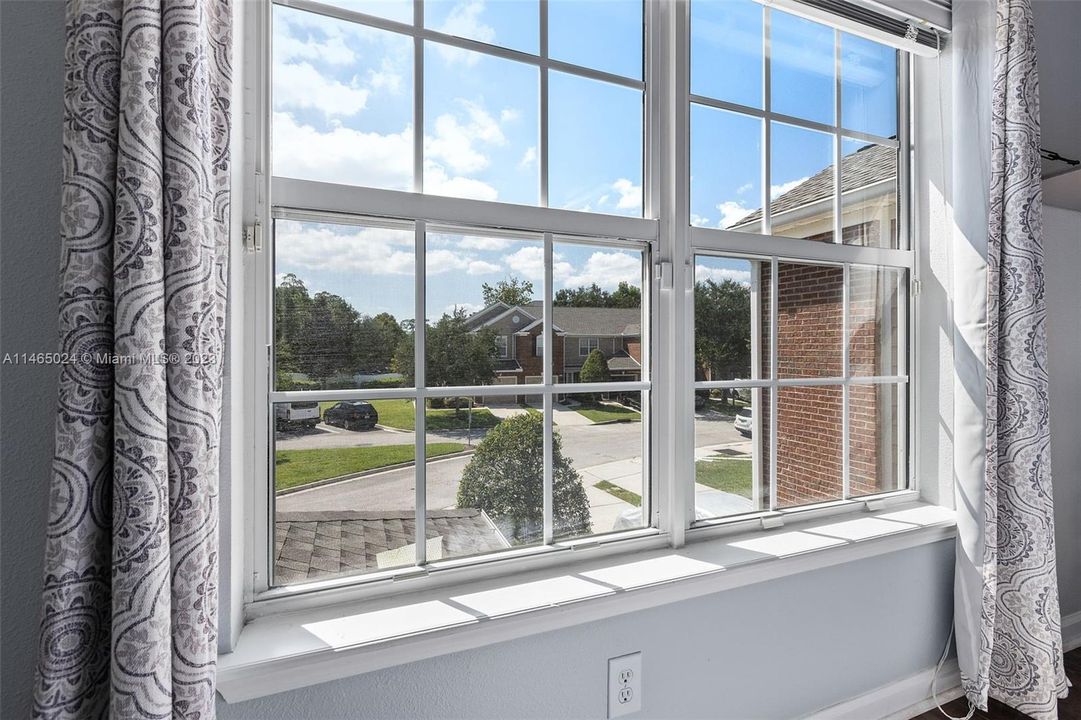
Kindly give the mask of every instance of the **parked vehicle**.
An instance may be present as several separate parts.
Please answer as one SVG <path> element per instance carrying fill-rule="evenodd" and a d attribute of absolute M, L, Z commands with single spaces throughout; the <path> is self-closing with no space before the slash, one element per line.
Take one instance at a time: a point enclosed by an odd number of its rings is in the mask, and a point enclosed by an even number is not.
<path fill-rule="evenodd" d="M 378 422 L 378 412 L 370 403 L 362 401 L 342 401 L 324 410 L 323 419 L 326 424 L 352 430 L 369 430 L 374 428 Z"/>
<path fill-rule="evenodd" d="M 282 430 L 299 425 L 313 429 L 320 421 L 320 412 L 318 402 L 305 402 L 280 403 L 275 406 L 275 418 L 277 430 Z"/>
<path fill-rule="evenodd" d="M 694 393 L 694 410 L 699 411 L 705 409 L 710 396 L 710 390 L 696 390 Z"/>
<path fill-rule="evenodd" d="M 735 429 L 743 436 L 749 438 L 752 436 L 752 413 L 750 408 L 746 407 L 738 409 L 733 425 Z"/>

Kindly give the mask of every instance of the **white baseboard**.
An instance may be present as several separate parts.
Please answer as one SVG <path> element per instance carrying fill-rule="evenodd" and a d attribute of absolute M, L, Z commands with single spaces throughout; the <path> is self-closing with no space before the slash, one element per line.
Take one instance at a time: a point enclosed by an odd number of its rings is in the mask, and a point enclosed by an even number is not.
<path fill-rule="evenodd" d="M 1068 652 L 1081 647 L 1081 611 L 1080 611 L 1061 617 L 1062 629 L 1062 639 L 1064 652 Z"/>
<path fill-rule="evenodd" d="M 931 684 L 935 668 L 929 668 L 906 678 L 880 687 L 867 693 L 806 716 L 806 720 L 906 720 L 935 707 L 935 702 L 931 696 Z M 961 696 L 960 675 L 956 660 L 949 660 L 943 667 L 937 682 L 939 702 L 944 703 Z"/>

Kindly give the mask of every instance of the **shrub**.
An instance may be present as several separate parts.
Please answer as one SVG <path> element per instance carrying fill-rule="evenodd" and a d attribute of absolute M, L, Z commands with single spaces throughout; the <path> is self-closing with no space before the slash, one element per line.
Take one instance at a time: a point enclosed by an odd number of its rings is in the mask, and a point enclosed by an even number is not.
<path fill-rule="evenodd" d="M 507 419 L 489 431 L 464 470 L 457 497 L 458 507 L 482 509 L 514 544 L 525 544 L 538 541 L 543 537 L 543 418 L 537 415 L 526 413 Z M 591 530 L 588 498 L 580 475 L 562 454 L 561 437 L 553 431 L 553 511 L 554 529 L 556 536 L 587 535 Z"/>
<path fill-rule="evenodd" d="M 588 383 L 607 382 L 611 380 L 611 376 L 607 360 L 602 351 L 598 349 L 594 349 L 588 355 L 580 370 L 579 377 L 579 381 L 583 383 Z M 592 402 L 597 402 L 601 398 L 600 394 L 590 394 L 590 398 Z"/>

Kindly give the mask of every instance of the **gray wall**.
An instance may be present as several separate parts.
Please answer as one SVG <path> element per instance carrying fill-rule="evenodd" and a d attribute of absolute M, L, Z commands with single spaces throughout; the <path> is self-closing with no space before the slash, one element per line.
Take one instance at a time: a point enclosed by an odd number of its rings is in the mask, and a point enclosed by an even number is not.
<path fill-rule="evenodd" d="M 849 697 L 931 666 L 944 642 L 950 609 L 951 545 L 941 543 L 844 566 L 826 569 L 576 628 L 431 660 L 248 703 L 218 706 L 222 720 L 240 718 L 603 717 L 605 658 L 635 650 L 644 651 L 645 717 L 793 716 Z M 0 1 L 0 213 L 0 352 L 52 351 L 56 346 L 56 301 L 62 100 L 63 3 L 58 0 L 31 2 Z M 27 718 L 34 652 L 56 375 L 54 368 L 0 366 L 2 496 L 0 500 L 0 662 L 0 718 Z M 1052 345 L 1054 381 L 1073 382 L 1077 355 L 1076 345 L 1069 349 Z M 1078 607 L 1076 556 L 1063 564 L 1063 609 Z M 1050 268 L 1063 277 L 1049 276 L 1053 304 L 1065 280 L 1075 285 L 1081 259 L 1074 254 L 1072 270 L 1056 264 L 1049 247 Z M 1069 478 L 1076 494 L 1077 458 L 1060 468 L 1058 455 L 1064 448 L 1076 454 L 1078 442 L 1056 442 L 1056 476 Z M 1060 515 L 1060 548 L 1079 518 Z M 1052 311 L 1052 330 L 1061 317 Z"/>
<path fill-rule="evenodd" d="M 2 2 L 0 8 L 0 209 L 0 353 L 55 351 L 57 346 L 57 275 L 59 264 L 59 232 L 63 83 L 64 6 L 62 2 Z M 2 563 L 0 574 L 0 718 L 29 718 L 28 703 L 36 641 L 44 521 L 51 454 L 56 375 L 55 367 L 1 365 L 0 370 L 0 548 Z"/>
<path fill-rule="evenodd" d="M 1048 309 L 1048 337 L 1051 415 L 1051 450 L 1061 611 L 1064 616 L 1081 611 L 1081 309 L 1081 294 L 1078 290 L 1081 273 L 1081 213 L 1055 208 L 1044 208 L 1044 243 L 1046 259 L 1046 284 Z"/>

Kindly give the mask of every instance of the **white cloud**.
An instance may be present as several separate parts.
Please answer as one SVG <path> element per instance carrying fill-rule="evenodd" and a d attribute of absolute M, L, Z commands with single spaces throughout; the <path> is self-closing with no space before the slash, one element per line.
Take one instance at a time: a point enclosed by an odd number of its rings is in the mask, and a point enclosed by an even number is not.
<path fill-rule="evenodd" d="M 504 250 L 512 244 L 511 240 L 503 238 L 488 237 L 482 236 L 467 236 L 462 238 L 458 243 L 458 248 L 469 250 L 494 251 Z"/>
<path fill-rule="evenodd" d="M 512 122 L 516 120 L 520 117 L 520 113 L 517 109 L 511 108 L 504 108 L 500 113 L 500 122 L 506 123 L 507 122 Z"/>
<path fill-rule="evenodd" d="M 718 224 L 718 227 L 725 229 L 730 227 L 749 214 L 752 210 L 744 206 L 740 202 L 734 201 L 724 201 L 716 206 L 721 214 L 721 218 Z"/>
<path fill-rule="evenodd" d="M 532 280 L 544 280 L 544 251 L 542 247 L 528 246 L 520 249 L 503 258 L 505 264 L 514 274 Z"/>
<path fill-rule="evenodd" d="M 298 123 L 290 113 L 275 112 L 273 117 L 274 175 L 348 184 L 407 189 L 412 188 L 412 129 L 408 127 L 399 133 L 384 134 L 361 131 L 340 126 L 321 133 L 311 126 Z"/>
<path fill-rule="evenodd" d="M 340 31 L 340 25 L 310 13 L 280 13 L 275 18 L 275 30 L 273 44 L 275 61 L 286 62 L 294 60 L 316 60 L 323 63 L 338 65 L 347 65 L 356 61 L 356 55 Z M 300 38 L 301 27 L 318 28 L 326 37 L 323 41 L 312 37 Z"/>
<path fill-rule="evenodd" d="M 530 146 L 525 151 L 519 163 L 519 167 L 524 169 L 533 167 L 535 165 L 537 158 L 537 151 L 535 146 Z"/>
<path fill-rule="evenodd" d="M 284 265 L 340 273 L 360 273 L 378 275 L 408 275 L 414 272 L 413 234 L 408 231 L 377 228 L 348 228 L 343 232 L 337 232 L 328 226 L 310 225 L 292 221 L 279 221 L 276 228 L 275 247 L 277 261 Z"/>
<path fill-rule="evenodd" d="M 396 94 L 402 90 L 402 75 L 395 62 L 386 57 L 381 60 L 380 69 L 377 71 L 373 69 L 369 69 L 367 75 L 368 85 L 374 89 L 385 89 L 390 92 Z"/>
<path fill-rule="evenodd" d="M 500 126 L 483 107 L 475 103 L 459 99 L 469 119 L 463 124 L 455 114 L 447 113 L 438 116 L 434 122 L 434 134 L 425 136 L 425 157 L 445 163 L 455 172 L 464 173 L 472 173 L 487 168 L 490 159 L 476 148 L 474 144 L 502 145 L 507 142 Z"/>
<path fill-rule="evenodd" d="M 710 220 L 707 216 L 699 215 L 695 213 L 691 213 L 690 219 L 693 226 L 704 227 L 710 225 Z"/>
<path fill-rule="evenodd" d="M 452 315 L 458 310 L 464 310 L 467 316 L 477 312 L 483 309 L 485 305 L 472 303 L 453 303 L 446 306 L 443 310 L 443 314 Z"/>
<path fill-rule="evenodd" d="M 635 185 L 629 180 L 624 178 L 620 178 L 612 184 L 612 189 L 619 193 L 619 198 L 616 205 L 617 209 L 629 210 L 641 208 L 642 202 L 642 189 L 641 185 Z"/>
<path fill-rule="evenodd" d="M 444 23 L 437 29 L 445 33 L 489 43 L 493 42 L 496 34 L 494 28 L 483 23 L 481 19 L 485 6 L 484 0 L 467 0 L 457 4 L 453 7 Z M 481 56 L 477 53 L 441 44 L 434 45 L 447 63 L 461 62 L 468 66 L 476 64 Z"/>
<path fill-rule="evenodd" d="M 409 126 L 399 133 L 381 134 L 339 126 L 323 133 L 310 126 L 298 123 L 290 113 L 276 112 L 273 117 L 274 171 L 276 175 L 335 183 L 407 190 L 412 190 L 412 130 Z M 427 191 L 436 194 L 484 200 L 496 200 L 499 194 L 494 187 L 482 181 L 450 174 L 441 164 L 425 161 L 425 186 Z"/>
<path fill-rule="evenodd" d="M 750 191 L 753 187 L 753 183 L 746 183 L 737 188 L 737 194 L 742 195 Z"/>
<path fill-rule="evenodd" d="M 751 273 L 747 270 L 740 270 L 729 268 L 710 267 L 703 265 L 696 265 L 695 270 L 695 277 L 696 281 L 700 281 L 708 279 L 718 282 L 726 280 L 731 280 L 749 286 L 751 279 Z"/>
<path fill-rule="evenodd" d="M 799 185 L 807 181 L 810 177 L 806 176 L 801 178 L 787 182 L 770 186 L 770 196 L 771 200 L 775 199 L 793 189 Z"/>
<path fill-rule="evenodd" d="M 482 275 L 494 273 L 501 270 L 501 266 L 497 264 L 492 263 L 482 260 L 472 260 L 468 262 L 467 273 L 470 275 Z"/>
<path fill-rule="evenodd" d="M 276 63 L 274 67 L 275 76 L 274 103 L 276 108 L 307 108 L 317 110 L 328 116 L 348 116 L 356 114 L 366 107 L 370 91 L 355 84 L 347 85 L 324 75 L 307 62 L 299 63 Z"/>
<path fill-rule="evenodd" d="M 620 282 L 627 282 L 636 285 L 641 283 L 642 267 L 641 258 L 637 254 L 615 251 L 597 251 L 592 253 L 581 268 L 571 269 L 570 263 L 564 261 L 554 263 L 553 279 L 566 287 L 596 284 L 603 288 L 616 288 Z"/>

